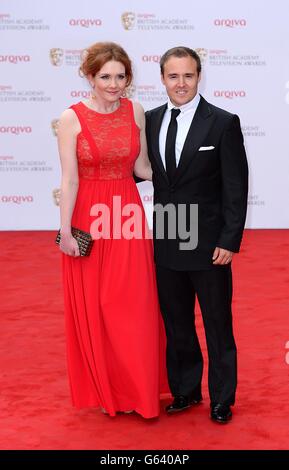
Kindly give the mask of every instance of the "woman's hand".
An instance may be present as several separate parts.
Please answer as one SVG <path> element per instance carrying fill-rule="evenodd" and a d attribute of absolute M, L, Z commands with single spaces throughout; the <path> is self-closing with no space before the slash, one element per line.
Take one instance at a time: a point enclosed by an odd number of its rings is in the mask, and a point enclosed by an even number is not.
<path fill-rule="evenodd" d="M 145 116 L 143 108 L 140 104 L 135 102 L 134 104 L 133 102 L 134 110 L 135 121 L 140 130 L 140 153 L 135 163 L 134 168 L 134 175 L 144 180 L 152 181 L 152 170 L 150 162 L 148 156 L 147 144 L 146 140 L 145 127 Z"/>
<path fill-rule="evenodd" d="M 79 248 L 77 242 L 73 236 L 69 233 L 61 233 L 61 238 L 59 246 L 61 251 L 65 254 L 71 256 L 76 257 L 80 256 Z"/>
<path fill-rule="evenodd" d="M 58 142 L 62 173 L 60 196 L 60 209 L 61 221 L 60 225 L 61 229 L 61 238 L 60 249 L 66 254 L 72 256 L 79 256 L 79 250 L 76 242 L 71 233 L 71 220 L 74 209 L 78 191 L 78 169 L 76 152 L 77 134 L 80 130 L 80 125 L 75 113 L 72 109 L 67 109 L 62 115 L 59 121 L 58 130 Z"/>

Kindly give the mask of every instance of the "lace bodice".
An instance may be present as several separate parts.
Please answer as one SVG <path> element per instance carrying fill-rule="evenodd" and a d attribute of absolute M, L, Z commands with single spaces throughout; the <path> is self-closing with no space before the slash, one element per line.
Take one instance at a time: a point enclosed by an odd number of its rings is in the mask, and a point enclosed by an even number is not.
<path fill-rule="evenodd" d="M 120 179 L 132 176 L 135 161 L 138 156 L 140 149 L 140 142 L 139 129 L 135 122 L 134 117 L 132 102 L 127 99 L 121 99 L 119 108 L 114 112 L 107 114 L 101 114 L 87 107 L 84 103 L 80 102 L 78 104 L 71 106 L 78 118 L 81 125 L 81 131 L 78 135 L 77 140 L 77 153 L 79 178 L 92 180 L 99 179 L 103 180 L 116 179 Z"/>

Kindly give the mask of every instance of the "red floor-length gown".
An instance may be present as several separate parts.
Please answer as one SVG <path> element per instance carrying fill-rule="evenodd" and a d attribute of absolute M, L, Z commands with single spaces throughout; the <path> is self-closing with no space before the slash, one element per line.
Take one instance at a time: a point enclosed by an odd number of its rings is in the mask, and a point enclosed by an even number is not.
<path fill-rule="evenodd" d="M 90 257 L 74 258 L 63 254 L 63 267 L 68 369 L 73 404 L 76 408 L 101 406 L 113 417 L 117 411 L 134 410 L 147 419 L 159 415 L 160 386 L 159 381 L 159 352 L 160 322 L 151 239 L 127 239 L 122 236 L 118 239 L 108 238 L 95 240 Z M 89 232 L 91 224 L 97 217 L 90 215 L 91 207 L 97 203 L 105 204 L 113 211 L 113 196 L 121 196 L 121 207 L 132 203 L 140 206 L 142 220 L 145 224 L 145 215 L 136 185 L 132 176 L 135 161 L 140 149 L 139 129 L 135 123 L 132 104 L 128 99 L 121 99 L 120 108 L 109 114 L 97 113 L 81 102 L 71 107 L 78 117 L 81 127 L 77 142 L 79 185 L 77 198 L 72 218 L 72 226 Z M 110 230 L 112 234 L 112 219 Z"/>

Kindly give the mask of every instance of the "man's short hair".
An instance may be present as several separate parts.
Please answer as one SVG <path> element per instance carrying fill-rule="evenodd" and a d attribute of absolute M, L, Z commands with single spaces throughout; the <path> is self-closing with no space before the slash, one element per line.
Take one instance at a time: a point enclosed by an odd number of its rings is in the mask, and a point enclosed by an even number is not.
<path fill-rule="evenodd" d="M 160 60 L 160 64 L 161 74 L 164 75 L 164 66 L 167 61 L 172 57 L 182 58 L 183 57 L 190 57 L 194 59 L 197 63 L 197 69 L 198 75 L 200 74 L 201 70 L 201 61 L 199 56 L 196 51 L 190 48 L 183 46 L 179 46 L 170 49 L 163 54 Z"/>

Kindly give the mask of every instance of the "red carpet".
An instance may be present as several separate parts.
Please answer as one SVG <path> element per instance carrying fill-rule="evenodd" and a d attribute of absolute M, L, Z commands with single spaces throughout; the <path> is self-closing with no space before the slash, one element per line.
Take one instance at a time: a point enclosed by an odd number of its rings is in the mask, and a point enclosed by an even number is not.
<path fill-rule="evenodd" d="M 60 275 L 60 258 L 54 242 L 55 232 L 0 232 L 1 260 L 0 278 L 1 294 L 1 340 L 0 344 L 1 406 L 0 449 L 289 449 L 289 365 L 285 360 L 286 351 L 285 345 L 289 338 L 289 230 L 247 230 L 245 236 L 241 254 L 234 258 L 234 323 L 239 355 L 239 385 L 233 421 L 224 427 L 208 420 L 209 402 L 205 379 L 203 404 L 180 415 L 169 417 L 162 413 L 159 419 L 147 421 L 136 415 L 120 415 L 115 418 L 109 418 L 97 410 L 76 411 L 71 407 L 66 372 L 63 311 Z M 203 340 L 202 324 L 199 317 L 198 326 Z"/>

